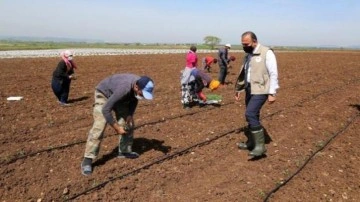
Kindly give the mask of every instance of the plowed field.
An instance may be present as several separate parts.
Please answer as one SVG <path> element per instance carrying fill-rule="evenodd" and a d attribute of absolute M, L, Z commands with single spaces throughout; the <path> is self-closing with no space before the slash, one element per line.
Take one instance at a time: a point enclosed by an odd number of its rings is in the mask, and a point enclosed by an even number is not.
<path fill-rule="evenodd" d="M 180 102 L 180 72 L 185 64 L 185 54 L 102 56 L 76 56 L 78 79 L 72 82 L 70 94 L 71 107 L 60 107 L 50 87 L 51 74 L 60 58 L 24 58 L 0 59 L 0 103 L 1 107 L 0 118 L 0 197 L 1 201 L 162 201 L 360 201 L 360 117 L 360 52 L 334 52 L 276 52 L 278 63 L 280 87 L 276 101 L 273 105 L 266 104 L 262 110 L 261 119 L 268 135 L 267 156 L 259 159 L 250 159 L 246 151 L 238 150 L 236 143 L 245 140 L 243 128 L 246 124 L 244 114 L 244 101 L 235 102 L 233 85 L 240 66 L 242 53 L 229 54 L 237 57 L 227 78 L 230 84 L 214 92 L 223 96 L 222 105 L 216 106 L 194 107 L 190 110 L 184 110 Z M 155 98 L 152 102 L 140 101 L 135 116 L 136 124 L 134 150 L 141 154 L 140 159 L 116 159 L 118 137 L 111 127 L 107 127 L 99 156 L 94 163 L 94 173 L 87 177 L 81 175 L 80 166 L 83 156 L 87 134 L 93 124 L 92 113 L 94 87 L 104 78 L 112 74 L 125 72 L 151 76 L 155 82 Z M 8 96 L 24 96 L 21 101 L 6 101 Z M 213 65 L 212 77 L 217 78 L 219 66 Z M 198 54 L 201 59 L 206 54 Z"/>

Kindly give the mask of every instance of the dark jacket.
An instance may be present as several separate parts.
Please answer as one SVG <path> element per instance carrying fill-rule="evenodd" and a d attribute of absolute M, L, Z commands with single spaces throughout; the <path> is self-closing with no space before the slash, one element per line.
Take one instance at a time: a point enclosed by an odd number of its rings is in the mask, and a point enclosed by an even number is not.
<path fill-rule="evenodd" d="M 228 48 L 227 50 L 224 46 L 223 48 L 220 48 L 218 52 L 218 63 L 220 67 L 223 66 L 227 66 L 228 64 Z"/>
<path fill-rule="evenodd" d="M 212 80 L 210 76 L 204 72 L 198 69 L 194 69 L 191 73 L 195 78 L 194 83 L 195 81 L 195 90 L 194 88 L 195 93 L 198 93 L 202 91 L 204 87 L 209 87 L 209 85 L 211 81 Z"/>
<path fill-rule="evenodd" d="M 61 82 L 65 80 L 69 80 L 69 76 L 73 74 L 74 74 L 74 72 L 73 68 L 68 69 L 64 60 L 61 60 L 58 64 L 56 68 L 53 72 L 53 80 L 57 80 Z"/>

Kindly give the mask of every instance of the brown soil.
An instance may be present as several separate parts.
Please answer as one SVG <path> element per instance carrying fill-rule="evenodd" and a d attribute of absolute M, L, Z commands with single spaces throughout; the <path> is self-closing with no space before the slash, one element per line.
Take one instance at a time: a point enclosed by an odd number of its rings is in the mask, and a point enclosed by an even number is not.
<path fill-rule="evenodd" d="M 266 157 L 254 160 L 249 158 L 247 152 L 238 149 L 236 143 L 246 140 L 242 129 L 245 125 L 243 102 L 235 102 L 233 84 L 219 89 L 216 93 L 224 96 L 221 106 L 194 107 L 190 110 L 181 109 L 179 77 L 184 65 L 184 54 L 76 57 L 78 79 L 72 83 L 70 95 L 71 107 L 62 107 L 58 105 L 50 87 L 51 74 L 59 59 L 55 58 L 17 59 L 0 59 L 0 94 L 1 99 L 0 160 L 0 201 L 60 201 L 69 199 L 76 201 L 262 201 L 266 199 L 270 201 L 360 201 L 360 141 L 358 137 L 360 133 L 360 52 L 345 52 L 277 52 L 281 88 L 276 103 L 264 106 L 261 117 L 269 138 Z M 99 157 L 95 162 L 94 173 L 87 177 L 80 174 L 80 167 L 88 131 L 92 124 L 92 108 L 94 88 L 99 81 L 112 74 L 125 72 L 151 76 L 155 81 L 155 99 L 151 102 L 141 101 L 135 115 L 136 124 L 134 150 L 141 154 L 140 158 L 133 160 L 116 158 L 118 137 L 110 126 L 106 130 Z M 236 53 L 237 58 L 227 78 L 229 82 L 233 82 L 239 69 L 242 54 Z M 22 101 L 6 101 L 8 96 L 24 96 Z M 211 75 L 217 79 L 218 68 L 215 64 Z M 205 54 L 199 54 L 200 59 Z"/>

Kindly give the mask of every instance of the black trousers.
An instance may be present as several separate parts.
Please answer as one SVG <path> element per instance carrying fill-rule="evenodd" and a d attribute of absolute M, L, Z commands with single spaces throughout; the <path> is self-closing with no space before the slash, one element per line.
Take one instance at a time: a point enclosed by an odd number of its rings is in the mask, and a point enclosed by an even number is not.
<path fill-rule="evenodd" d="M 69 94 L 71 81 L 70 79 L 66 79 L 62 80 L 52 79 L 51 86 L 54 93 L 58 100 L 62 103 L 66 103 L 68 102 L 68 98 Z"/>
<path fill-rule="evenodd" d="M 220 83 L 224 85 L 225 83 L 225 81 L 227 74 L 228 69 L 227 66 L 219 65 L 220 69 L 218 79 L 220 82 Z"/>

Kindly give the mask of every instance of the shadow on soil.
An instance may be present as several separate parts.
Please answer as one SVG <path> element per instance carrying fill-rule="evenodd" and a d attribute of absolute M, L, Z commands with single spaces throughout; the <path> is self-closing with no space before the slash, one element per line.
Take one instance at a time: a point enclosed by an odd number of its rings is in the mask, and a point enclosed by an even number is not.
<path fill-rule="evenodd" d="M 351 104 L 350 106 L 356 108 L 359 112 L 360 110 L 360 104 Z"/>
<path fill-rule="evenodd" d="M 265 128 L 264 129 L 265 143 L 266 144 L 271 144 L 269 143 L 273 141 L 271 137 Z"/>
<path fill-rule="evenodd" d="M 200 108 L 203 108 L 209 106 L 217 107 L 221 107 L 221 104 L 217 103 L 213 103 L 209 104 L 198 104 L 199 109 Z"/>
<path fill-rule="evenodd" d="M 141 155 L 142 154 L 150 150 L 153 150 L 160 151 L 165 154 L 167 154 L 170 150 L 171 148 L 172 147 L 163 145 L 164 141 L 162 141 L 155 139 L 137 138 L 136 139 L 135 137 L 134 142 L 133 150 Z"/>
<path fill-rule="evenodd" d="M 78 102 L 89 99 L 89 96 L 85 96 L 81 97 L 73 99 L 69 99 L 68 102 L 69 103 L 73 103 Z"/>
<path fill-rule="evenodd" d="M 140 155 L 148 151 L 153 150 L 160 151 L 165 154 L 166 154 L 170 151 L 171 147 L 169 146 L 165 146 L 163 145 L 164 141 L 162 141 L 154 139 L 138 138 L 134 138 L 133 149 L 133 151 L 138 153 Z M 103 165 L 108 161 L 118 156 L 118 147 L 115 147 L 111 152 L 105 155 L 101 158 L 99 159 L 95 162 L 93 164 L 94 167 L 98 166 Z"/>

